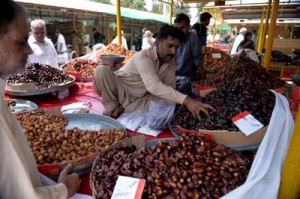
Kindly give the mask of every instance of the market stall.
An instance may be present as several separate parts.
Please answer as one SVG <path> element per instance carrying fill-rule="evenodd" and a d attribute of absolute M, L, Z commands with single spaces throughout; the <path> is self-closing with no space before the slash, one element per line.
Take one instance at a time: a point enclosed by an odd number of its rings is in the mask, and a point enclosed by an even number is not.
<path fill-rule="evenodd" d="M 269 123 L 272 111 L 275 106 L 274 96 L 261 93 L 260 92 L 265 92 L 267 88 L 277 88 L 282 86 L 282 82 L 278 79 L 276 81 L 262 68 L 244 55 L 241 55 L 241 57 L 235 58 L 226 57 L 226 54 L 222 54 L 222 59 L 217 58 L 216 64 L 221 67 L 214 68 L 218 71 L 217 76 L 212 77 L 205 82 L 198 82 L 196 83 L 208 87 L 214 87 L 219 89 L 223 92 L 215 92 L 208 96 L 207 95 L 207 100 L 214 104 L 219 110 L 223 110 L 218 104 L 222 97 L 219 96 L 228 96 L 229 104 L 225 105 L 229 111 L 231 110 L 230 105 L 235 106 L 234 110 L 240 106 L 233 102 L 237 95 L 248 96 L 246 100 L 248 104 L 245 105 L 253 108 L 254 112 L 259 112 L 263 106 L 267 106 L 265 115 L 254 114 L 256 118 L 262 117 L 267 119 L 261 120 L 264 126 L 269 125 L 268 129 L 272 128 Z M 57 94 L 50 90 L 49 94 L 39 95 L 44 93 L 30 93 L 27 95 L 22 95 L 23 92 L 19 90 L 7 90 L 6 97 L 8 99 L 14 98 L 27 100 L 36 103 L 39 108 L 45 108 L 49 109 L 58 106 L 62 107 L 61 111 L 66 111 L 66 106 L 77 102 L 86 104 L 90 113 L 102 114 L 104 110 L 100 97 L 94 92 L 92 82 L 92 73 L 96 65 L 103 64 L 107 64 L 114 67 L 116 55 L 123 56 L 119 63 L 124 60 L 127 54 L 129 60 L 131 55 L 120 46 L 111 44 L 104 49 L 98 51 L 92 55 L 88 56 L 91 59 L 81 58 L 72 60 L 64 65 L 62 69 L 68 73 L 76 76 L 78 82 L 75 82 L 74 85 L 70 85 L 69 96 L 59 99 Z M 231 149 L 217 149 L 222 151 L 226 150 L 226 153 L 232 154 L 232 158 L 237 158 L 236 162 L 242 159 L 248 163 L 242 167 L 248 167 L 255 162 L 252 158 L 244 157 L 241 152 L 235 152 L 232 150 L 256 150 L 264 137 L 268 135 L 267 129 L 265 128 L 260 132 L 256 132 L 254 137 L 252 140 L 244 135 L 241 134 L 241 138 L 230 138 L 222 131 L 228 129 L 232 130 L 233 125 L 227 126 L 227 120 L 224 124 L 220 122 L 224 120 L 223 115 L 219 118 L 213 116 L 215 120 L 203 118 L 203 121 L 207 121 L 208 123 L 204 125 L 200 124 L 200 128 L 205 130 L 199 132 L 203 132 L 211 134 L 210 139 L 198 137 L 185 137 L 186 141 L 180 143 L 182 150 L 185 150 L 183 146 L 187 144 L 186 142 L 190 139 L 195 139 L 193 145 L 197 146 L 197 143 L 210 143 L 209 145 L 216 147 L 221 147 L 220 143 L 233 149 Z M 190 130 L 198 132 L 198 129 L 190 129 L 194 121 L 195 126 L 198 122 L 189 116 L 180 116 L 187 111 L 184 111 L 181 107 L 170 124 L 170 129 L 165 130 L 156 137 L 145 135 L 145 141 L 153 141 L 156 143 L 158 139 L 173 138 L 174 140 L 174 136 L 182 136 Z M 80 192 L 90 195 L 93 193 L 97 197 L 102 198 L 101 194 L 112 194 L 113 189 L 107 187 L 108 193 L 101 193 L 94 190 L 99 190 L 98 186 L 105 186 L 100 184 L 97 184 L 100 179 L 95 177 L 92 172 L 92 180 L 89 174 L 83 171 L 82 176 L 82 184 Z M 203 191 L 197 192 L 197 189 L 187 187 L 188 190 L 194 190 L 193 194 L 197 196 L 212 194 L 216 197 L 219 197 L 240 186 L 246 178 L 242 177 L 232 186 L 224 188 L 219 192 L 205 191 L 211 189 L 209 185 L 204 184 Z M 32 76 L 12 76 L 9 81 L 10 87 L 7 89 L 16 89 L 16 83 L 28 78 L 32 78 Z M 209 47 L 205 55 L 207 56 L 206 60 L 214 59 L 212 55 L 218 53 L 225 53 L 221 51 L 216 52 L 216 49 L 209 49 Z M 216 135 L 210 131 L 214 122 L 220 123 L 215 129 L 219 131 L 220 137 L 215 137 Z M 144 173 L 133 175 L 133 177 L 143 176 L 149 184 L 151 181 L 148 176 L 147 172 L 154 172 L 150 170 Z M 147 193 L 144 194 L 151 194 L 156 192 L 155 184 L 152 185 L 148 184 Z M 221 160 L 219 161 L 229 161 L 227 155 L 223 154 L 224 155 L 213 157 Z M 140 134 L 140 132 L 127 130 L 128 136 L 132 137 Z M 228 181 L 231 181 L 230 174 L 215 170 L 213 172 L 222 173 Z M 229 119 L 241 112 L 243 110 L 236 110 L 236 113 L 232 111 L 233 115 L 225 112 Z M 47 84 L 44 80 L 42 85 L 38 84 L 38 91 L 43 90 Z M 261 82 L 260 86 L 255 89 L 253 78 Z M 240 175 L 242 171 L 244 177 L 248 171 L 246 170 L 242 170 L 235 172 L 239 173 L 234 175 L 232 177 L 236 177 L 235 175 Z M 255 95 L 257 99 L 258 94 L 262 95 L 260 101 L 251 98 L 250 96 Z M 199 171 L 194 173 L 190 173 L 190 175 L 195 175 L 195 179 L 200 177 Z M 96 186 L 91 189 L 89 187 L 91 179 Z M 28 70 L 33 70 L 26 73 L 28 74 L 34 74 L 34 68 L 32 69 L 30 65 Z M 171 147 L 173 142 L 170 140 L 163 146 L 167 148 L 169 143 Z M 49 176 L 47 169 L 47 167 L 40 170 Z M 203 165 L 196 169 L 202 169 L 207 167 L 210 165 Z M 187 164 L 186 168 L 179 167 L 174 169 L 184 169 L 190 170 Z M 59 74 L 56 71 L 49 74 L 56 76 Z M 92 114 L 90 115 L 83 116 L 92 120 Z M 246 89 L 247 93 L 242 93 L 243 87 L 244 85 Z M 166 194 L 169 195 L 171 190 L 168 192 L 161 192 L 162 195 Z M 180 125 L 183 129 L 176 129 L 176 125 Z M 191 167 L 193 167 L 193 165 L 188 158 L 187 160 Z M 178 123 L 176 121 L 182 118 L 186 119 Z M 211 177 L 210 174 L 204 178 L 202 175 L 203 180 Z M 240 71 L 240 75 L 236 75 L 235 69 L 236 70 Z M 219 152 L 212 151 L 208 154 L 216 154 Z M 207 62 L 207 67 L 211 67 L 211 62 Z M 170 185 L 164 185 L 168 190 L 168 186 L 172 186 L 172 181 Z M 178 152 L 174 151 L 174 155 L 179 156 Z M 126 175 L 126 172 L 121 171 L 121 175 Z M 111 59 L 105 60 L 109 54 Z M 75 123 L 75 127 L 79 126 L 79 122 Z M 20 87 L 26 90 L 29 87 Z M 83 170 L 74 170 L 79 173 Z M 91 161 L 89 161 L 89 170 L 91 165 Z M 44 79 L 50 80 L 45 75 Z M 241 88 L 233 87 L 235 86 L 242 86 Z M 217 81 L 222 78 L 223 82 Z M 173 179 L 181 177 L 179 175 Z M 116 182 L 111 182 L 112 186 Z M 234 93 L 230 94 L 231 89 Z M 236 126 L 233 130 L 237 131 Z M 265 91 L 260 90 L 263 87 Z M 71 133 L 73 131 L 69 130 L 67 131 Z M 85 158 L 85 164 L 88 164 Z M 163 178 L 161 175 L 158 179 Z M 21 96 L 17 95 L 21 92 Z M 82 108 L 78 112 L 82 112 Z M 75 108 L 75 112 L 79 110 Z M 215 141 L 211 141 L 212 137 Z M 42 66 L 34 66 L 37 67 L 44 67 Z M 250 69 L 253 72 L 249 73 Z M 35 158 L 40 158 L 40 155 Z M 93 161 L 96 156 L 93 156 Z M 97 162 L 93 167 L 96 167 Z M 243 80 L 239 78 L 246 78 Z M 236 142 L 232 143 L 234 139 Z M 230 99 L 229 96 L 233 96 Z M 243 141 L 240 139 L 246 139 Z M 225 140 L 231 140 L 229 142 Z M 137 151 L 136 153 L 142 153 Z M 194 153 L 192 150 L 190 153 Z M 155 166 L 149 168 L 155 168 Z M 102 171 L 105 173 L 108 171 Z M 103 178 L 107 178 L 104 175 Z M 50 72 L 44 74 L 46 75 Z M 105 152 L 99 154 L 101 155 Z M 198 161 L 203 161 L 199 159 Z M 129 173 L 127 175 L 131 176 Z M 55 91 L 59 92 L 60 90 Z M 41 157 L 41 160 L 44 161 Z"/>
<path fill-rule="evenodd" d="M 110 198 L 120 194 L 140 198 L 248 198 L 277 198 L 283 165 L 293 134 L 294 122 L 287 99 L 281 89 L 287 89 L 286 82 L 269 72 L 244 51 L 235 56 L 230 56 L 225 48 L 216 49 L 208 47 L 204 49 L 204 69 L 213 74 L 204 81 L 193 81 L 193 88 L 201 92 L 209 87 L 210 91 L 206 96 L 194 99 L 212 105 L 216 110 L 207 115 L 200 114 L 201 120 L 196 119 L 185 106 L 178 106 L 173 117 L 168 121 L 167 126 L 160 130 L 156 136 L 151 136 L 137 128 L 132 130 L 119 120 L 122 115 L 118 118 L 111 118 L 103 115 L 104 109 L 102 98 L 97 95 L 93 87 L 93 73 L 96 67 L 107 67 L 110 72 L 122 67 L 136 53 L 121 47 L 121 38 L 120 1 L 117 1 L 118 44 L 110 44 L 105 48 L 66 63 L 57 70 L 46 65 L 36 64 L 27 64 L 25 72 L 8 77 L 5 90 L 5 97 L 7 104 L 15 114 L 24 131 L 40 172 L 52 179 L 56 180 L 60 171 L 69 163 L 73 164 L 72 172 L 78 172 L 82 178 L 80 193 L 91 195 L 95 198 Z M 271 26 L 273 26 L 279 2 L 275 0 L 272 15 Z M 146 109 L 141 115 L 129 115 L 136 121 L 151 111 Z M 270 58 L 271 49 L 267 49 L 266 59 Z M 285 66 L 279 66 L 282 75 Z M 124 181 L 131 186 L 121 186 Z M 300 89 L 294 86 L 294 91 L 298 92 Z M 299 126 L 299 112 L 296 126 Z M 149 127 L 147 131 L 156 130 Z M 269 41 L 267 46 L 272 46 Z"/>

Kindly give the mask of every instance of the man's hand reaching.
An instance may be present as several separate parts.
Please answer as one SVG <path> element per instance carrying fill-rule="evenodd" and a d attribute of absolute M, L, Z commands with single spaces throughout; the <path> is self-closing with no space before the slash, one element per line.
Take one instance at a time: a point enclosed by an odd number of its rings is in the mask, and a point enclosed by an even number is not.
<path fill-rule="evenodd" d="M 198 118 L 196 119 L 201 120 L 200 112 L 202 111 L 203 112 L 207 115 L 209 115 L 209 111 L 215 111 L 215 109 L 211 106 L 208 104 L 203 103 L 199 101 L 193 99 L 187 96 L 184 101 L 184 104 L 192 114 L 194 118 Z"/>

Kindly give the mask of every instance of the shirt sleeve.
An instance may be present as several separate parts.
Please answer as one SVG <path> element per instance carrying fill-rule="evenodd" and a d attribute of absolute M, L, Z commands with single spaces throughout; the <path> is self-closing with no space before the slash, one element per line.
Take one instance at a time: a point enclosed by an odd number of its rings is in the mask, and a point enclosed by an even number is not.
<path fill-rule="evenodd" d="M 153 95 L 161 98 L 173 103 L 179 104 L 183 104 L 184 101 L 186 97 L 187 96 L 177 91 L 169 85 L 164 84 L 160 78 L 154 66 L 155 65 L 154 61 L 150 59 L 151 58 L 144 55 L 140 55 L 142 56 L 138 59 L 136 59 L 134 64 L 136 65 L 139 75 L 140 73 L 141 78 L 144 83 L 147 90 L 149 92 Z M 167 74 L 171 79 L 173 75 L 174 77 L 172 78 L 175 78 L 175 68 L 174 66 L 174 70 L 169 70 Z M 143 60 L 143 63 L 138 63 L 137 64 L 138 60 Z M 167 79 L 168 77 L 164 78 Z"/>

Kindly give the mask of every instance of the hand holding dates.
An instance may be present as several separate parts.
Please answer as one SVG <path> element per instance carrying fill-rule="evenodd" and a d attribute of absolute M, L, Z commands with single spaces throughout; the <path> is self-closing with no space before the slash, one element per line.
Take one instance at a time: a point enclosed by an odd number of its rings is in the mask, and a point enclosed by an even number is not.
<path fill-rule="evenodd" d="M 185 105 L 192 114 L 194 118 L 198 118 L 196 119 L 201 120 L 200 111 L 204 112 L 208 117 L 209 113 L 209 110 L 215 111 L 215 109 L 211 106 L 208 104 L 203 103 L 199 101 L 193 99 L 187 96 L 185 99 L 183 104 Z"/>
<path fill-rule="evenodd" d="M 58 181 L 58 183 L 63 183 L 66 187 L 68 191 L 68 195 L 67 198 L 69 198 L 73 196 L 79 189 L 81 182 L 81 181 L 78 174 L 76 173 L 68 174 L 72 166 L 71 164 L 68 164 L 60 174 Z"/>

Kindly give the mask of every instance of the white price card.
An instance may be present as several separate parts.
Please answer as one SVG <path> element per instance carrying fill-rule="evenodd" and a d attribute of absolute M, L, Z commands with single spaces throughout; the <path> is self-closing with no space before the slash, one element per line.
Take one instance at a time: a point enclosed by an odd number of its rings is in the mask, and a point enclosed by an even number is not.
<path fill-rule="evenodd" d="M 141 199 L 143 192 L 143 191 L 145 184 L 145 179 L 141 179 L 123 176 L 119 176 L 116 183 L 111 199 Z"/>
<path fill-rule="evenodd" d="M 219 53 L 213 53 L 212 56 L 214 59 L 220 59 L 221 58 L 221 54 Z"/>
<path fill-rule="evenodd" d="M 246 136 L 250 135 L 260 129 L 264 127 L 262 123 L 256 119 L 255 120 L 254 116 L 249 113 L 250 112 L 245 111 L 232 118 L 233 123 L 239 128 L 241 132 L 243 132 Z"/>

